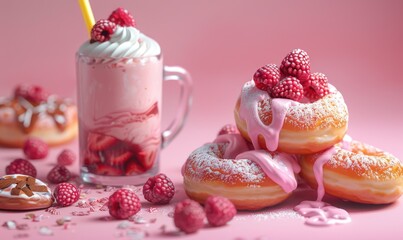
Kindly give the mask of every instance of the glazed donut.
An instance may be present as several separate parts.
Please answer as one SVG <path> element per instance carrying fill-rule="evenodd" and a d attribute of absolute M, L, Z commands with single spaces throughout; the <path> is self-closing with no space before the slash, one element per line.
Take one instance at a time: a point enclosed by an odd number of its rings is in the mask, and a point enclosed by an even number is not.
<path fill-rule="evenodd" d="M 326 193 L 353 202 L 371 204 L 385 204 L 394 202 L 403 194 L 403 165 L 400 160 L 388 153 L 369 145 L 356 141 L 352 141 L 348 144 L 339 144 L 325 151 L 320 153 L 301 156 L 300 162 L 301 170 L 300 176 L 311 186 L 314 188 L 318 187 L 318 200 Z"/>
<path fill-rule="evenodd" d="M 78 130 L 77 110 L 76 106 L 66 99 L 62 99 L 55 96 L 49 96 L 45 101 L 38 103 L 34 103 L 23 97 L 16 96 L 12 98 L 0 99 L 0 146 L 11 147 L 22 147 L 28 137 L 35 137 L 41 139 L 51 146 L 63 144 L 72 140 L 77 136 Z"/>
<path fill-rule="evenodd" d="M 318 152 L 328 148 L 341 141 L 347 130 L 348 116 L 348 112 L 347 107 L 341 94 L 337 89 L 329 84 L 330 93 L 317 101 L 304 103 L 294 101 L 289 99 L 277 98 L 271 98 L 268 92 L 257 89 L 253 80 L 244 84 L 241 94 L 237 101 L 234 112 L 236 124 L 240 132 L 248 141 L 252 142 L 256 149 L 262 148 L 271 151 L 279 151 L 294 154 L 308 154 Z"/>
<path fill-rule="evenodd" d="M 300 171 L 296 158 L 291 155 L 280 153 L 269 153 L 264 150 L 253 151 L 249 149 L 247 143 L 240 134 L 227 134 L 218 136 L 215 142 L 206 144 L 192 152 L 182 169 L 182 174 L 184 178 L 184 187 L 187 195 L 198 202 L 203 203 L 210 195 L 219 195 L 228 198 L 235 205 L 238 210 L 254 210 L 259 209 L 277 204 L 285 200 L 297 186 L 297 182 L 294 173 Z"/>
<path fill-rule="evenodd" d="M 0 178 L 0 209 L 7 210 L 31 210 L 47 208 L 51 206 L 53 202 L 51 191 L 47 185 L 41 181 L 30 176 L 18 174 L 11 175 L 7 175 Z"/>

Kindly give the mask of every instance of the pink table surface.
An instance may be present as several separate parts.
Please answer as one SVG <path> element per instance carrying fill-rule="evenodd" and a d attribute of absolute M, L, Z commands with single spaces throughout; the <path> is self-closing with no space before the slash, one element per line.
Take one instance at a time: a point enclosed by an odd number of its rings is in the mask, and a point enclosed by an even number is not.
<path fill-rule="evenodd" d="M 346 203 L 330 198 L 326 200 L 349 211 L 352 217 L 350 224 L 321 228 L 305 226 L 302 218 L 291 209 L 303 199 L 315 199 L 313 191 L 306 189 L 297 190 L 291 198 L 278 206 L 255 212 L 241 212 L 227 226 L 219 228 L 206 227 L 195 234 L 189 235 L 178 234 L 169 215 L 175 203 L 185 198 L 180 172 L 180 168 L 190 152 L 204 143 L 212 140 L 221 126 L 233 122 L 233 106 L 243 83 L 250 79 L 256 69 L 267 63 L 280 63 L 285 54 L 293 48 L 303 48 L 310 54 L 313 71 L 323 72 L 329 77 L 329 81 L 342 92 L 350 111 L 349 135 L 383 149 L 403 160 L 402 139 L 403 132 L 402 89 L 401 58 L 403 54 L 402 1 L 395 0 L 381 1 L 304 1 L 230 0 L 206 1 L 188 1 L 184 0 L 156 1 L 93 0 L 92 5 L 97 19 L 107 17 L 112 9 L 122 6 L 133 12 L 141 30 L 159 41 L 163 49 L 166 65 L 178 64 L 189 70 L 194 80 L 193 106 L 186 125 L 178 138 L 161 153 L 161 171 L 172 178 L 178 190 L 171 204 L 154 209 L 142 199 L 143 207 L 139 215 L 146 219 L 157 219 L 154 223 L 144 225 L 130 222 L 128 229 L 117 229 L 123 221 L 110 220 L 107 212 L 95 210 L 88 216 L 72 216 L 72 221 L 67 229 L 56 225 L 56 220 L 78 211 L 88 211 L 74 206 L 57 209 L 59 216 L 40 210 L 32 213 L 44 216 L 41 222 L 24 219 L 26 212 L 10 212 L 0 211 L 0 225 L 9 219 L 28 224 L 30 230 L 10 230 L 0 226 L 0 239 L 72 239 L 135 239 L 134 231 L 146 231 L 149 239 L 321 239 L 403 239 L 403 199 L 386 206 L 370 206 Z M 3 24 L 0 39 L 0 96 L 10 95 L 16 83 L 29 82 L 44 85 L 51 92 L 74 98 L 76 94 L 74 52 L 88 36 L 76 1 L 43 0 L 39 1 L 0 1 L 0 20 Z M 176 87 L 169 83 L 164 90 L 163 126 L 167 126 L 174 114 L 178 91 Z M 39 171 L 39 178 L 44 179 L 48 171 L 55 163 L 57 154 L 65 147 L 77 151 L 77 141 L 68 145 L 52 149 L 46 160 L 32 161 Z M 0 175 L 4 174 L 5 166 L 15 158 L 23 156 L 21 150 L 0 148 Z M 85 195 L 85 199 L 107 197 L 111 192 L 90 189 Z M 40 227 L 47 227 L 53 231 L 52 237 L 38 234 Z M 79 166 L 75 165 L 68 168 L 77 174 Z M 165 233 L 160 229 L 165 225 Z"/>
<path fill-rule="evenodd" d="M 0 211 L 0 224 L 12 219 L 20 224 L 25 223 L 29 225 L 29 230 L 10 230 L 4 227 L 0 227 L 0 239 L 13 239 L 17 238 L 36 239 L 70 239 L 75 236 L 84 239 L 135 239 L 143 234 L 151 239 L 183 238 L 200 239 L 212 238 L 219 239 L 292 239 L 296 237 L 304 239 L 355 239 L 358 234 L 363 239 L 401 239 L 403 236 L 402 223 L 403 204 L 402 199 L 393 204 L 384 206 L 372 206 L 348 203 L 327 196 L 325 200 L 334 205 L 346 209 L 351 213 L 352 223 L 344 225 L 325 227 L 312 227 L 304 224 L 304 219 L 291 209 L 302 200 L 315 199 L 315 192 L 303 186 L 299 189 L 285 202 L 277 206 L 259 211 L 249 212 L 240 212 L 226 227 L 214 228 L 207 226 L 196 234 L 186 235 L 179 233 L 173 225 L 173 220 L 170 216 L 176 203 L 186 197 L 183 189 L 180 168 L 189 151 L 189 147 L 184 146 L 185 141 L 200 142 L 193 139 L 195 135 L 204 138 L 202 131 L 194 131 L 190 129 L 181 134 L 176 141 L 162 153 L 162 171 L 172 178 L 177 190 L 175 197 L 169 205 L 163 206 L 153 206 L 145 201 L 141 193 L 141 187 L 133 187 L 138 193 L 142 202 L 142 209 L 138 214 L 141 218 L 154 223 L 142 224 L 129 222 L 127 230 L 119 228 L 123 221 L 111 219 L 107 211 L 100 211 L 100 203 L 94 207 L 95 212 L 91 212 L 88 216 L 73 216 L 74 212 L 88 212 L 90 208 L 81 208 L 76 205 L 63 208 L 57 208 L 58 215 L 54 215 L 43 210 L 24 212 Z M 48 157 L 44 160 L 31 161 L 38 170 L 38 178 L 46 180 L 46 174 L 55 163 L 56 156 L 62 149 L 67 148 L 77 151 L 77 141 L 68 145 L 51 149 Z M 4 175 L 4 168 L 12 159 L 23 156 L 21 149 L 1 149 L 0 154 L 0 175 Z M 114 189 L 97 189 L 90 186 L 84 186 L 82 200 L 98 199 L 109 196 Z M 56 224 L 56 220 L 70 215 L 72 219 L 67 229 Z M 38 223 L 25 218 L 27 213 L 33 213 L 38 216 L 43 215 L 43 220 Z M 48 227 L 52 232 L 53 236 L 44 236 L 39 233 L 40 227 Z M 78 163 L 68 168 L 77 175 Z"/>
<path fill-rule="evenodd" d="M 73 216 L 78 212 L 89 212 L 90 208 L 80 208 L 77 204 L 63 208 L 56 208 L 56 215 L 44 210 L 23 212 L 7 211 L 0 211 L 0 225 L 6 221 L 13 220 L 19 224 L 28 223 L 29 230 L 12 230 L 0 226 L 0 239 L 70 239 L 74 238 L 85 239 L 141 239 L 141 234 L 145 234 L 145 239 L 204 239 L 208 238 L 221 239 L 293 239 L 297 237 L 304 239 L 354 239 L 358 236 L 362 239 L 401 239 L 403 236 L 402 223 L 403 204 L 402 199 L 393 204 L 384 206 L 372 206 L 348 203 L 326 196 L 325 201 L 349 211 L 352 218 L 352 223 L 327 227 L 312 227 L 304 224 L 304 219 L 292 210 L 294 206 L 303 200 L 315 200 L 315 192 L 302 185 L 290 198 L 280 205 L 259 211 L 248 212 L 250 211 L 239 212 L 229 224 L 223 227 L 213 228 L 207 225 L 196 234 L 186 235 L 177 231 L 173 224 L 171 214 L 176 203 L 186 197 L 183 189 L 180 168 L 186 154 L 181 151 L 181 141 L 179 140 L 166 149 L 162 155 L 162 171 L 172 178 L 177 190 L 174 198 L 170 204 L 165 206 L 155 206 L 144 200 L 141 191 L 141 187 L 130 186 L 139 194 L 142 204 L 142 210 L 137 214 L 140 218 L 137 222 L 128 222 L 127 228 L 121 229 L 126 223 L 122 220 L 115 220 L 110 217 L 107 211 L 100 211 L 102 204 L 98 204 L 93 207 L 95 211 L 86 216 Z M 46 174 L 55 163 L 56 157 L 60 150 L 66 148 L 77 150 L 77 141 L 65 146 L 51 149 L 49 156 L 44 160 L 32 161 L 38 170 L 38 178 L 46 180 Z M 84 186 L 81 200 L 98 199 L 109 196 L 113 192 L 114 188 L 96 188 L 89 186 Z M 11 160 L 22 155 L 22 151 L 18 149 L 1 149 L 0 154 L 2 161 L 0 168 L 0 175 L 4 174 L 4 167 Z M 70 215 L 71 220 L 66 227 L 57 225 L 56 220 Z M 42 216 L 42 220 L 38 222 L 26 218 L 27 213 L 32 213 L 38 216 Z M 41 227 L 46 227 L 52 231 L 52 236 L 45 236 L 40 233 Z M 190 131 L 181 135 L 182 141 L 190 138 L 194 135 Z M 77 163 L 68 168 L 77 175 Z M 148 224 L 140 224 L 141 220 L 145 220 Z"/>

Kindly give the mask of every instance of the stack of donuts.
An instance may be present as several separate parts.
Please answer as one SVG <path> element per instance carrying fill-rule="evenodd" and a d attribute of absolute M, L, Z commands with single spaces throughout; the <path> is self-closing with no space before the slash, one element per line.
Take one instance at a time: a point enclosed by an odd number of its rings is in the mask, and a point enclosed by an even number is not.
<path fill-rule="evenodd" d="M 307 53 L 300 49 L 293 49 L 282 61 L 280 67 L 274 64 L 268 64 L 258 69 L 251 80 L 245 83 L 235 106 L 234 112 L 236 125 L 228 125 L 223 128 L 215 140 L 202 146 L 191 153 L 182 169 L 185 191 L 190 198 L 202 203 L 211 195 L 221 195 L 231 200 L 239 210 L 255 210 L 275 205 L 287 199 L 298 186 L 299 178 L 318 191 L 316 201 L 321 202 L 325 193 L 349 201 L 368 204 L 387 204 L 395 201 L 403 194 L 403 163 L 392 155 L 372 146 L 354 140 L 346 134 L 348 123 L 348 110 L 341 93 L 329 83 L 327 78 L 323 73 L 311 72 L 310 59 Z"/>

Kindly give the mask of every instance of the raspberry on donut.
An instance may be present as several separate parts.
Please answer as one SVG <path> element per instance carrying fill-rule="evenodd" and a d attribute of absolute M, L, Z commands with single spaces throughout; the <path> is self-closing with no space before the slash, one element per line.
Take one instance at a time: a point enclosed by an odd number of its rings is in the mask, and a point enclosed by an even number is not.
<path fill-rule="evenodd" d="M 249 81 L 244 84 L 241 94 L 236 104 L 234 113 L 237 126 L 240 132 L 247 140 L 251 142 L 256 149 L 267 149 L 271 151 L 280 151 L 295 154 L 306 154 L 318 152 L 328 148 L 341 141 L 347 131 L 348 117 L 348 110 L 342 95 L 334 86 L 332 92 L 314 102 L 309 102 L 305 103 L 285 98 L 273 98 L 267 93 L 256 88 L 253 81 Z"/>
<path fill-rule="evenodd" d="M 297 78 L 302 81 L 306 80 L 308 77 L 310 73 L 310 59 L 308 55 L 304 50 L 300 49 L 295 49 L 288 53 L 287 55 L 283 60 L 280 66 L 280 71 L 286 76 L 292 76 Z"/>

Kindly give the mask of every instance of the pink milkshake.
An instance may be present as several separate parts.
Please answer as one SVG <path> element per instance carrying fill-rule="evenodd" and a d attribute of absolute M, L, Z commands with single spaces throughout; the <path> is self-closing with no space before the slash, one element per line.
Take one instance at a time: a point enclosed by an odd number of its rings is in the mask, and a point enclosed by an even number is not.
<path fill-rule="evenodd" d="M 161 107 L 163 75 L 164 69 L 160 46 L 157 42 L 143 34 L 133 26 L 122 26 L 102 19 L 93 27 L 91 40 L 84 43 L 80 48 L 77 55 L 78 100 L 79 112 L 80 146 L 81 174 L 84 181 L 93 183 L 109 185 L 139 184 L 144 182 L 158 171 L 159 153 L 161 146 Z"/>

